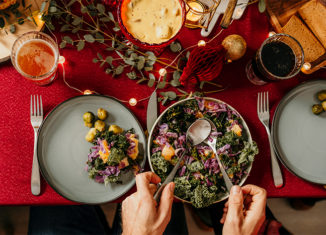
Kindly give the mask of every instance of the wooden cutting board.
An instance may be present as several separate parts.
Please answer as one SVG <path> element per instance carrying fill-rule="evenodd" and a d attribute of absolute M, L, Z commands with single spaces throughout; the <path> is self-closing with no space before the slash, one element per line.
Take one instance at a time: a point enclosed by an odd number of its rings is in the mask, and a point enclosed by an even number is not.
<path fill-rule="evenodd" d="M 283 33 L 282 28 L 288 21 L 293 15 L 297 13 L 298 9 L 302 7 L 305 3 L 309 2 L 311 0 L 265 0 L 267 12 L 269 16 L 271 25 L 272 25 L 276 33 Z M 309 70 L 302 70 L 302 72 L 307 73 L 312 73 L 324 66 L 326 66 L 326 54 L 324 54 L 324 55 L 320 57 L 315 61 L 310 63 L 311 65 L 311 69 Z M 322 1 L 319 1 L 323 3 L 321 4 L 326 4 L 325 0 Z"/>
<path fill-rule="evenodd" d="M 4 29 L 0 29 L 0 62 L 8 61 L 6 60 L 10 59 L 10 57 L 11 49 L 14 42 L 18 37 L 24 33 L 31 31 L 41 31 L 44 25 L 44 23 L 39 17 L 39 12 L 41 5 L 44 0 L 25 0 L 26 7 L 27 6 L 31 4 L 32 4 L 31 10 L 32 10 L 34 18 L 37 24 L 36 26 L 32 21 L 26 20 L 23 25 L 15 24 L 16 28 L 16 30 L 14 34 L 10 33 L 9 27 L 10 27 L 7 23 Z M 15 22 L 16 20 L 12 16 L 11 21 L 11 22 Z M 46 8 L 47 8 L 49 4 L 48 3 Z"/>

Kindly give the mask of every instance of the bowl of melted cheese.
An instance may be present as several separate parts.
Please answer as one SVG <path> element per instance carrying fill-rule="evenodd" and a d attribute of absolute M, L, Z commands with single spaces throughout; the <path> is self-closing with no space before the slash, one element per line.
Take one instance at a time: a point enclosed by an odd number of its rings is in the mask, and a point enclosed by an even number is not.
<path fill-rule="evenodd" d="M 176 37 L 180 31 L 184 23 L 185 13 L 185 8 L 183 0 L 124 0 L 120 2 L 118 10 L 118 16 L 121 29 L 125 36 L 134 44 L 143 48 L 161 47 L 170 44 Z"/>

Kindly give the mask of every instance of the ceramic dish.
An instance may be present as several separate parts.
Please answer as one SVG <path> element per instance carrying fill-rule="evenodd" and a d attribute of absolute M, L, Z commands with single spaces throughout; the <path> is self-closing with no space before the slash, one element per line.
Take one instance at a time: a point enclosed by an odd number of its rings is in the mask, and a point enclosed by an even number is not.
<path fill-rule="evenodd" d="M 319 184 L 326 184 L 326 173 L 325 169 L 326 163 L 326 146 L 325 142 L 326 138 L 326 112 L 318 116 L 313 114 L 311 109 L 313 104 L 319 103 L 316 97 L 316 93 L 326 88 L 326 80 L 315 80 L 304 83 L 296 87 L 292 90 L 282 99 L 277 108 L 274 115 L 272 127 L 272 136 L 274 144 L 274 148 L 280 160 L 292 173 L 308 181 Z"/>
<path fill-rule="evenodd" d="M 176 106 L 184 103 L 190 100 L 192 100 L 195 98 L 189 98 L 191 99 L 186 99 L 175 103 L 165 110 L 158 118 L 154 124 L 154 125 L 149 136 L 147 147 L 148 160 L 150 167 L 153 172 L 155 172 L 152 165 L 151 161 L 152 151 L 151 153 L 153 139 L 154 135 L 155 127 L 160 124 L 160 122 L 163 116 L 172 108 Z M 217 103 L 219 103 L 226 104 L 228 108 L 234 111 L 238 114 L 240 118 L 242 123 L 243 129 L 246 133 L 248 138 L 248 142 L 252 144 L 253 142 L 249 129 L 245 121 L 242 117 L 234 108 L 222 101 L 217 99 L 206 97 L 205 100 L 209 101 L 213 101 Z M 248 173 L 240 180 L 239 185 L 243 185 L 247 178 L 250 173 L 252 166 L 252 162 L 246 170 Z M 228 198 L 228 194 L 226 193 L 220 198 L 215 203 L 219 202 Z M 185 200 L 176 196 L 175 197 L 182 201 L 190 203 L 190 201 Z"/>
<path fill-rule="evenodd" d="M 105 123 L 110 124 L 116 124 L 125 129 L 134 128 L 139 137 L 139 150 L 144 156 L 141 166 L 143 167 L 146 160 L 145 151 L 145 136 L 142 128 L 136 118 L 126 107 L 116 100 L 110 97 L 95 95 L 84 95 L 69 99 L 60 104 L 50 112 L 44 121 L 39 131 L 37 150 L 39 163 L 42 174 L 50 186 L 59 194 L 68 199 L 76 202 L 92 204 L 103 203 L 111 201 L 125 194 L 135 183 L 134 175 L 131 171 L 121 175 L 122 184 L 110 184 L 106 186 L 96 182 L 88 177 L 88 173 L 85 169 L 87 158 L 91 144 L 85 141 L 85 136 L 90 128 L 84 126 L 82 115 L 87 111 L 95 113 L 100 106 L 108 111 L 109 116 Z"/>

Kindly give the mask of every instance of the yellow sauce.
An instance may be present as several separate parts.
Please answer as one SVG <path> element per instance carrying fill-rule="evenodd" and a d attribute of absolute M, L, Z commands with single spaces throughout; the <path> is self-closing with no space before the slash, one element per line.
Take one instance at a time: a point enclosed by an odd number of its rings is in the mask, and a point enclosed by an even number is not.
<path fill-rule="evenodd" d="M 180 29 L 182 25 L 182 9 L 179 0 L 130 0 L 127 4 L 125 12 L 122 12 L 122 18 L 127 29 L 133 36 L 143 42 L 151 44 L 159 44 L 167 41 L 177 34 Z"/>

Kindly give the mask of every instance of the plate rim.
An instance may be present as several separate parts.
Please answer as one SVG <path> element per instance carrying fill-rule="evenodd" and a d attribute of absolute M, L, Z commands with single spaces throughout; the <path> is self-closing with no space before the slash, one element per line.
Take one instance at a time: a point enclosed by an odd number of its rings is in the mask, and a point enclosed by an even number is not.
<path fill-rule="evenodd" d="M 277 136 L 277 124 L 279 121 L 282 110 L 293 97 L 296 93 L 299 90 L 306 86 L 317 84 L 321 82 L 326 84 L 326 80 L 322 79 L 314 79 L 312 80 L 306 81 L 301 83 L 294 87 L 289 91 L 286 94 L 280 101 L 275 110 L 273 117 L 271 130 L 271 134 L 272 138 L 273 148 L 278 158 L 284 167 L 295 176 L 308 182 L 320 185 L 325 185 L 326 183 L 326 179 L 323 181 L 319 181 L 317 182 L 310 179 L 307 179 L 299 174 L 293 170 L 287 165 L 287 161 L 285 161 L 285 158 L 279 149 L 280 148 L 279 143 L 276 136 Z"/>
<path fill-rule="evenodd" d="M 184 102 L 191 100 L 196 99 L 195 97 L 190 97 L 192 98 L 188 98 L 178 101 L 170 106 L 162 112 L 156 120 L 154 124 L 148 137 L 147 144 L 147 158 L 151 171 L 155 173 L 150 160 L 151 158 L 151 144 L 154 130 L 159 121 L 160 121 L 165 113 L 170 109 Z M 214 102 L 216 102 L 225 104 L 234 111 L 236 111 L 239 115 L 247 132 L 248 136 L 248 141 L 253 144 L 253 141 L 251 133 L 249 127 L 244 119 L 240 113 L 233 107 L 224 101 L 211 97 L 200 97 L 206 100 L 216 101 Z M 243 185 L 249 176 L 251 172 L 253 166 L 253 162 L 252 162 L 248 169 L 248 174 L 243 178 L 239 184 L 241 186 Z M 212 205 L 222 201 L 228 198 L 230 194 L 226 194 L 226 195 L 213 203 L 212 204 Z M 175 198 L 183 202 L 190 203 L 191 205 L 191 202 L 183 199 L 175 195 L 174 196 Z"/>
<path fill-rule="evenodd" d="M 94 205 L 106 203 L 113 201 L 125 195 L 134 186 L 136 182 L 134 177 L 132 180 L 131 186 L 127 187 L 126 191 L 121 195 L 113 198 L 109 200 L 105 200 L 100 202 L 86 202 L 73 199 L 69 198 L 61 193 L 61 191 L 57 189 L 51 181 L 51 184 L 45 175 L 45 171 L 46 170 L 41 167 L 42 166 L 39 155 L 39 151 L 41 150 L 40 142 L 41 136 L 40 134 L 45 125 L 47 120 L 49 120 L 51 116 L 55 113 L 58 108 L 67 103 L 72 101 L 73 100 L 89 97 L 100 97 L 107 98 L 107 99 L 115 101 L 121 105 L 126 108 L 126 110 L 130 113 L 137 123 L 138 124 L 141 131 L 141 135 L 143 136 L 144 140 L 144 158 L 142 163 L 141 166 L 144 167 L 146 163 L 147 154 L 146 149 L 147 149 L 147 145 L 146 136 L 143 128 L 141 124 L 133 112 L 126 107 L 121 101 L 114 97 L 106 95 L 98 94 L 89 94 L 85 95 L 78 95 L 67 99 L 57 105 L 47 114 L 39 128 L 38 133 L 36 150 L 37 156 L 37 160 L 39 165 L 39 169 L 42 175 L 42 176 L 49 186 L 58 194 L 64 198 L 73 202 L 84 204 Z"/>

